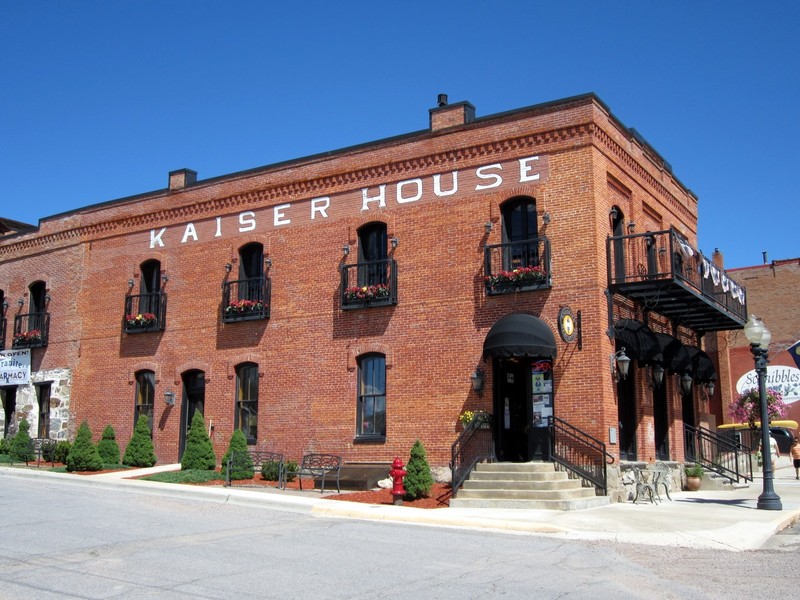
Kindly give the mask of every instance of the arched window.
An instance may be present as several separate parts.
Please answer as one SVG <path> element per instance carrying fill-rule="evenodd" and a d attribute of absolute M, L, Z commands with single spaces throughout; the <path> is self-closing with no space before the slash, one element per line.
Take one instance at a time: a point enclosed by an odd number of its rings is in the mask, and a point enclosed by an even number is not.
<path fill-rule="evenodd" d="M 135 383 L 136 387 L 135 392 L 134 423 L 134 428 L 141 415 L 145 415 L 148 421 L 148 425 L 152 436 L 153 429 L 155 373 L 149 370 L 143 370 L 135 373 Z"/>
<path fill-rule="evenodd" d="M 385 438 L 386 434 L 386 363 L 384 354 L 371 353 L 358 357 L 358 376 L 357 423 L 356 432 L 358 437 L 371 438 Z"/>
<path fill-rule="evenodd" d="M 358 272 L 358 286 L 388 284 L 388 264 L 387 231 L 386 224 L 381 222 L 371 222 L 358 229 L 359 247 L 359 254 L 358 261 L 360 265 Z"/>
<path fill-rule="evenodd" d="M 625 234 L 625 217 L 623 211 L 617 206 L 613 206 L 611 213 L 611 219 L 612 235 L 615 239 L 613 241 L 613 252 L 614 280 L 619 283 L 624 282 L 626 273 L 625 268 L 625 241 L 623 237 Z"/>
<path fill-rule="evenodd" d="M 237 300 L 264 301 L 263 294 L 264 261 L 263 246 L 259 243 L 251 243 L 244 246 L 239 249 L 239 280 L 236 296 Z"/>
<path fill-rule="evenodd" d="M 196 411 L 204 416 L 205 388 L 206 381 L 204 372 L 200 370 L 190 370 L 184 372 L 181 377 L 182 383 L 181 421 L 182 425 L 179 443 L 179 454 L 182 458 L 185 448 L 189 430 Z"/>
<path fill-rule="evenodd" d="M 236 366 L 236 405 L 234 427 L 242 430 L 249 444 L 257 444 L 258 392 L 258 385 L 259 373 L 257 364 L 248 362 Z"/>
<path fill-rule="evenodd" d="M 161 265 L 158 260 L 152 259 L 144 262 L 140 266 L 140 293 L 138 310 L 134 314 L 142 314 L 149 313 L 155 315 L 158 319 L 160 312 L 161 271 Z"/>
<path fill-rule="evenodd" d="M 29 312 L 32 314 L 41 314 L 46 312 L 46 301 L 47 295 L 46 284 L 42 281 L 36 281 L 29 285 Z"/>
<path fill-rule="evenodd" d="M 511 270 L 523 267 L 534 267 L 539 266 L 539 247 L 537 213 L 535 199 L 527 197 L 518 197 L 505 202 L 501 207 L 501 211 L 503 219 L 503 240 L 505 247 L 503 262 L 504 270 Z"/>

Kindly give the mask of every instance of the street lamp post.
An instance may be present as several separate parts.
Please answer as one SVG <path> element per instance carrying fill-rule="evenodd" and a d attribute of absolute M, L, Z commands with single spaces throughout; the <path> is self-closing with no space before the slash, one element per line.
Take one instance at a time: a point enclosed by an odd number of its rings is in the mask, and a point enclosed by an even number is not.
<path fill-rule="evenodd" d="M 759 318 L 752 315 L 745 326 L 745 334 L 750 343 L 750 350 L 754 357 L 755 369 L 758 379 L 762 437 L 761 442 L 761 448 L 763 471 L 763 490 L 757 501 L 757 508 L 768 510 L 782 510 L 781 498 L 775 493 L 773 485 L 773 474 L 771 456 L 769 421 L 767 402 L 766 381 L 768 358 L 768 349 L 771 338 L 771 334 Z"/>

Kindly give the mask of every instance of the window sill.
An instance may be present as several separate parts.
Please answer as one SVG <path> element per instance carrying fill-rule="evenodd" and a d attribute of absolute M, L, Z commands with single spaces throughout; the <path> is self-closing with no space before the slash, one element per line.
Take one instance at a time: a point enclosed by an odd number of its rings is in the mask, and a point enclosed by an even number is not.
<path fill-rule="evenodd" d="M 354 444 L 381 444 L 386 442 L 386 435 L 361 435 L 355 437 L 353 441 Z"/>

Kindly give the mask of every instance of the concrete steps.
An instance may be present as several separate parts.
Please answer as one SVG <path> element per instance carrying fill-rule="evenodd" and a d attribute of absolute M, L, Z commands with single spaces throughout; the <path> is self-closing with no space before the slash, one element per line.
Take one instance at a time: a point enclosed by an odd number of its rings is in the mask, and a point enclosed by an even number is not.
<path fill-rule="evenodd" d="M 526 463 L 482 463 L 477 465 L 455 497 L 450 500 L 450 507 L 471 508 L 496 508 L 568 510 L 576 510 L 609 504 L 610 500 L 608 496 L 597 496 L 593 487 L 583 487 L 581 480 L 570 478 L 566 472 L 556 471 L 554 463 L 546 462 L 530 462 Z"/>

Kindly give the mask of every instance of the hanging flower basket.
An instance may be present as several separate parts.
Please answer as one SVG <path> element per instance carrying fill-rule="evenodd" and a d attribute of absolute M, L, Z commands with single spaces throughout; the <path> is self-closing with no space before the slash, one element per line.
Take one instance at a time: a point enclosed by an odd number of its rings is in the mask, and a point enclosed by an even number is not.
<path fill-rule="evenodd" d="M 761 409 L 759 391 L 756 387 L 743 392 L 739 397 L 731 403 L 730 409 L 730 413 L 735 422 L 743 423 L 747 422 L 751 429 L 756 429 L 756 422 L 761 422 Z M 783 418 L 787 415 L 788 408 L 784 401 L 781 393 L 776 389 L 772 388 L 768 388 L 766 392 L 767 411 L 769 421 L 776 420 Z"/>

